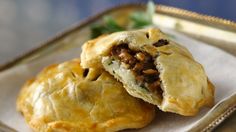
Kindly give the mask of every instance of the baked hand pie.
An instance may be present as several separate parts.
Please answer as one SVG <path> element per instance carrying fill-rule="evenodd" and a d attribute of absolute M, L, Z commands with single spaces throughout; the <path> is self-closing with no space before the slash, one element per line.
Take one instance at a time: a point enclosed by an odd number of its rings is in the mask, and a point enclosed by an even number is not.
<path fill-rule="evenodd" d="M 196 114 L 201 106 L 211 106 L 214 102 L 214 87 L 208 79 L 202 66 L 197 62 L 194 59 L 190 52 L 184 47 L 168 39 L 168 37 L 157 28 L 149 28 L 140 30 L 119 32 L 104 36 L 98 38 L 87 42 L 82 46 L 81 63 L 82 67 L 87 68 L 95 67 L 98 68 L 103 68 L 111 74 L 121 82 L 123 83 L 124 87 L 130 95 L 144 100 L 145 101 L 158 106 L 160 110 L 180 114 L 186 116 L 191 116 Z"/>
<path fill-rule="evenodd" d="M 61 131 L 79 131 L 84 132 L 91 131 L 95 132 L 112 131 L 116 131 L 131 128 L 140 128 L 145 126 L 153 120 L 155 113 L 154 106 L 139 99 L 132 97 L 126 92 L 121 83 L 117 81 L 108 73 L 104 71 L 95 69 L 81 69 L 79 60 L 73 60 L 57 65 L 52 65 L 46 68 L 34 79 L 26 83 L 21 91 L 17 100 L 17 108 L 24 116 L 29 125 L 36 131 Z"/>

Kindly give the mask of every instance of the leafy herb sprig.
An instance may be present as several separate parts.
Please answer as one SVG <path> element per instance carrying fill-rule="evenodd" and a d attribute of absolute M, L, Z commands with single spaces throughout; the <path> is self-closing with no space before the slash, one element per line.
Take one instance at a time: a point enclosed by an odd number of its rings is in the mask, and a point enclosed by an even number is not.
<path fill-rule="evenodd" d="M 153 2 L 151 1 L 150 0 L 147 4 L 147 7 L 146 12 L 138 11 L 140 12 L 135 12 L 130 15 L 131 22 L 129 26 L 131 29 L 135 29 L 142 28 L 146 26 L 151 25 L 153 24 L 153 20 L 152 19 L 155 12 L 155 6 Z"/>
<path fill-rule="evenodd" d="M 116 21 L 113 20 L 111 16 L 105 16 L 103 19 L 103 24 L 95 24 L 91 26 L 91 38 L 95 38 L 103 34 L 110 33 L 114 32 L 126 30 L 124 28 L 119 25 L 118 25 Z"/>
<path fill-rule="evenodd" d="M 91 38 L 95 38 L 103 34 L 105 34 L 115 32 L 132 29 L 137 29 L 142 28 L 146 26 L 151 25 L 153 24 L 152 19 L 155 12 L 155 6 L 153 2 L 151 1 L 149 1 L 147 5 L 147 8 L 145 12 L 142 11 L 136 12 L 131 13 L 129 17 L 130 21 L 130 22 L 127 27 L 123 27 L 116 22 L 111 16 L 106 16 L 103 18 L 103 22 L 100 24 L 95 24 L 91 26 Z"/>

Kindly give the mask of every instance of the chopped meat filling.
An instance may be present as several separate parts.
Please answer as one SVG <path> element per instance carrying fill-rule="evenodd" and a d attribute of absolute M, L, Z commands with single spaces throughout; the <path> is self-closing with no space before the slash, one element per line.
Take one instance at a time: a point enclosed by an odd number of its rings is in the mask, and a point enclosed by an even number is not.
<path fill-rule="evenodd" d="M 145 88 L 150 91 L 160 93 L 158 94 L 162 94 L 162 89 L 161 91 L 160 84 L 159 73 L 154 64 L 154 60 L 151 55 L 146 52 L 140 51 L 131 50 L 128 46 L 127 44 L 120 44 L 120 45 L 113 47 L 111 51 L 111 55 L 116 59 L 120 60 L 120 62 L 133 72 L 134 75 L 137 83 L 142 87 Z"/>

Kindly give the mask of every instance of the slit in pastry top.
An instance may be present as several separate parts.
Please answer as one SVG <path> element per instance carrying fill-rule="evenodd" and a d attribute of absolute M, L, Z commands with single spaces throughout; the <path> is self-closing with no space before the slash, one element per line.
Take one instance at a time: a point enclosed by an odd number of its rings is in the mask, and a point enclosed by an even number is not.
<path fill-rule="evenodd" d="M 192 55 L 185 47 L 178 44 L 171 40 L 157 28 L 151 28 L 139 30 L 119 32 L 97 38 L 98 39 L 91 40 L 85 43 L 82 48 L 81 59 L 81 65 L 85 68 L 95 67 L 98 68 L 103 68 L 111 74 L 121 82 L 128 93 L 133 96 L 155 105 L 162 111 L 171 112 L 187 116 L 195 115 L 202 106 L 212 106 L 214 102 L 214 87 L 209 80 L 201 64 L 195 61 Z"/>

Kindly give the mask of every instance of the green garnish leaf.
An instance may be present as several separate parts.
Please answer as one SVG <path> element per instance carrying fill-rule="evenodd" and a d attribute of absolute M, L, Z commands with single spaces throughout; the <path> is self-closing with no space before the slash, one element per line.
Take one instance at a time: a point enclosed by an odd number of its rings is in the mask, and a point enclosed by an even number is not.
<path fill-rule="evenodd" d="M 135 29 L 142 28 L 145 26 L 151 25 L 153 24 L 153 20 L 152 19 L 155 12 L 155 4 L 151 1 L 149 1 L 147 5 L 147 7 L 146 12 L 138 11 L 140 12 L 135 12 L 130 15 L 131 22 L 129 26 L 131 29 Z"/>
<path fill-rule="evenodd" d="M 103 19 L 104 24 L 95 24 L 91 26 L 91 38 L 95 38 L 103 34 L 115 32 L 122 31 L 124 30 L 124 28 L 120 26 L 115 22 L 113 18 L 109 16 L 105 16 Z"/>
<path fill-rule="evenodd" d="M 103 25 L 95 24 L 90 27 L 91 33 L 91 38 L 95 38 L 103 34 L 104 34 L 105 30 L 103 29 L 105 29 Z"/>
<path fill-rule="evenodd" d="M 103 18 L 106 25 L 105 25 L 108 32 L 115 32 L 124 30 L 124 28 L 120 26 L 115 22 L 113 18 L 109 16 L 106 16 Z"/>
<path fill-rule="evenodd" d="M 100 24 L 95 24 L 90 27 L 91 29 L 91 38 L 95 38 L 103 34 L 111 33 L 125 30 L 130 29 L 137 29 L 142 28 L 149 25 L 152 25 L 153 23 L 152 19 L 155 12 L 155 4 L 151 1 L 149 1 L 147 5 L 146 13 L 141 11 L 132 13 L 129 18 L 130 20 L 130 22 L 126 28 L 125 28 L 121 26 L 110 16 L 106 16 L 103 18 L 103 22 Z"/>
<path fill-rule="evenodd" d="M 148 19 L 151 23 L 152 25 L 153 23 L 153 17 L 155 13 L 155 5 L 153 1 L 149 1 L 147 5 L 147 10 L 146 11 L 148 18 Z"/>
<path fill-rule="evenodd" d="M 151 22 L 149 21 L 147 16 L 146 13 L 142 12 L 134 12 L 136 13 L 132 13 L 130 16 L 131 21 L 130 26 L 131 29 L 136 29 L 141 28 L 143 27 L 151 24 Z"/>

